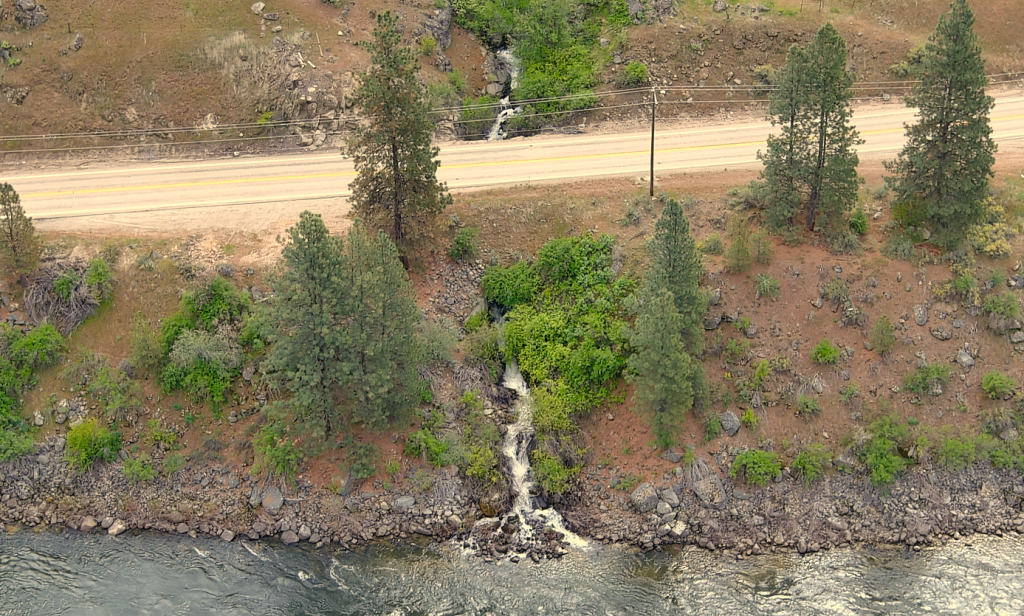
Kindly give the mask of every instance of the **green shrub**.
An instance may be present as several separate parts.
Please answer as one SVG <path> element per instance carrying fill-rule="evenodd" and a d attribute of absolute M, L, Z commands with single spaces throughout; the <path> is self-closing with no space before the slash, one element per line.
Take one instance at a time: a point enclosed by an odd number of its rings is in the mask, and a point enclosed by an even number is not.
<path fill-rule="evenodd" d="M 800 417 L 808 418 L 812 416 L 818 416 L 821 412 L 821 408 L 817 399 L 813 396 L 799 395 L 797 401 L 796 415 Z"/>
<path fill-rule="evenodd" d="M 427 56 L 432 56 L 436 52 L 438 44 L 435 38 L 430 35 L 426 35 L 420 38 L 419 42 L 420 54 Z"/>
<path fill-rule="evenodd" d="M 164 459 L 162 467 L 162 474 L 168 477 L 172 477 L 182 470 L 186 466 L 186 461 L 184 456 L 175 452 L 174 454 L 169 455 Z"/>
<path fill-rule="evenodd" d="M 243 315 L 249 308 L 249 299 L 244 296 L 227 280 L 218 276 L 213 279 L 207 286 L 196 289 L 185 295 L 182 304 L 183 309 L 190 317 L 194 326 L 212 330 L 215 321 L 224 322 L 235 322 L 240 321 Z"/>
<path fill-rule="evenodd" d="M 723 432 L 723 428 L 720 417 L 713 413 L 708 413 L 704 418 L 704 441 L 709 442 L 720 436 Z"/>
<path fill-rule="evenodd" d="M 143 408 L 141 389 L 138 384 L 130 378 L 123 371 L 110 367 L 104 363 L 87 381 L 85 392 L 99 401 L 105 415 L 112 421 L 122 424 L 131 423 Z"/>
<path fill-rule="evenodd" d="M 703 254 L 718 255 L 722 255 L 725 250 L 724 244 L 719 234 L 715 233 L 710 235 L 703 241 L 698 244 L 698 248 Z"/>
<path fill-rule="evenodd" d="M 756 278 L 756 290 L 758 297 L 765 297 L 771 299 L 775 299 L 779 295 L 781 288 L 780 282 L 768 274 L 758 274 Z"/>
<path fill-rule="evenodd" d="M 858 207 L 851 216 L 849 221 L 850 229 L 858 235 L 862 236 L 866 234 L 869 227 L 868 218 L 863 209 Z"/>
<path fill-rule="evenodd" d="M 756 432 L 759 423 L 759 419 L 752 408 L 748 408 L 744 413 L 740 419 L 741 423 L 749 430 L 752 432 Z"/>
<path fill-rule="evenodd" d="M 116 459 L 121 448 L 121 434 L 113 433 L 98 424 L 95 419 L 86 419 L 79 425 L 69 430 L 66 442 L 67 457 L 71 465 L 81 473 L 91 468 L 96 460 L 111 462 Z"/>
<path fill-rule="evenodd" d="M 471 334 L 486 326 L 490 323 L 490 312 L 487 310 L 478 310 L 470 315 L 465 322 L 464 328 L 467 334 Z"/>
<path fill-rule="evenodd" d="M 915 247 L 912 239 L 902 233 L 892 232 L 886 240 L 881 250 L 882 254 L 889 259 L 899 259 L 908 261 L 912 261 L 915 256 Z"/>
<path fill-rule="evenodd" d="M 743 237 L 736 237 L 732 241 L 725 255 L 725 270 L 731 273 L 740 273 L 749 270 L 752 263 L 752 257 L 747 240 Z"/>
<path fill-rule="evenodd" d="M 130 360 L 131 365 L 137 369 L 144 370 L 159 368 L 162 364 L 166 356 L 165 350 L 161 343 L 158 335 L 148 325 L 142 313 L 138 312 L 133 319 L 130 331 L 130 342 L 132 350 Z"/>
<path fill-rule="evenodd" d="M 976 450 L 975 441 L 970 438 L 959 439 L 955 438 L 944 437 L 939 444 L 937 455 L 939 463 L 952 470 L 964 470 L 970 466 L 976 460 Z"/>
<path fill-rule="evenodd" d="M 620 83 L 623 87 L 630 88 L 645 86 L 648 82 L 648 68 L 643 62 L 631 61 L 626 66 L 621 78 Z"/>
<path fill-rule="evenodd" d="M 379 449 L 376 445 L 356 440 L 350 436 L 345 442 L 346 456 L 347 464 L 352 475 L 360 480 L 365 480 L 377 473 L 377 463 L 380 457 L 380 453 Z"/>
<path fill-rule="evenodd" d="M 822 444 L 812 444 L 808 448 L 803 450 L 793 461 L 792 466 L 797 476 L 802 478 L 805 484 L 809 485 L 822 478 L 829 467 L 831 462 L 831 456 Z"/>
<path fill-rule="evenodd" d="M 230 386 L 231 380 L 240 365 L 241 355 L 239 346 L 227 333 L 211 334 L 202 330 L 184 330 L 174 343 L 169 355 L 169 361 L 161 373 L 161 380 L 166 391 L 182 390 L 188 393 L 192 399 L 199 401 L 205 400 L 215 405 L 225 400 L 224 393 Z"/>
<path fill-rule="evenodd" d="M 769 265 L 774 257 L 774 246 L 767 232 L 763 230 L 758 230 L 750 235 L 749 240 L 749 245 L 754 261 L 760 264 Z"/>
<path fill-rule="evenodd" d="M 868 332 L 868 337 L 875 353 L 879 355 L 884 355 L 892 350 L 896 342 L 896 338 L 894 332 L 894 327 L 887 316 L 881 315 Z"/>
<path fill-rule="evenodd" d="M 781 465 L 777 454 L 760 450 L 752 449 L 740 453 L 734 460 L 730 469 L 730 477 L 735 478 L 742 475 L 747 483 L 754 486 L 762 487 L 781 475 Z"/>
<path fill-rule="evenodd" d="M 488 302 L 495 303 L 510 309 L 522 304 L 530 303 L 540 288 L 541 281 L 534 267 L 523 261 L 508 267 L 491 267 L 486 270 L 481 282 L 485 298 Z"/>
<path fill-rule="evenodd" d="M 837 278 L 833 278 L 820 290 L 822 297 L 830 301 L 841 303 L 849 300 L 849 289 L 847 284 L 843 279 Z"/>
<path fill-rule="evenodd" d="M 982 388 L 987 395 L 994 400 L 1003 398 L 1012 393 L 1017 384 L 1014 380 L 1007 376 L 995 371 L 992 371 L 985 374 L 982 379 Z"/>
<path fill-rule="evenodd" d="M 983 313 L 987 315 L 995 315 L 1006 318 L 1017 318 L 1020 313 L 1020 308 L 1015 295 L 1011 292 L 1007 291 L 1001 295 L 990 295 L 986 298 L 982 307 Z"/>
<path fill-rule="evenodd" d="M 840 356 L 840 349 L 828 339 L 822 339 L 816 346 L 812 352 L 811 357 L 815 363 L 827 365 L 836 365 Z"/>
<path fill-rule="evenodd" d="M 914 372 L 907 375 L 904 380 L 904 384 L 905 388 L 917 394 L 922 395 L 932 392 L 937 384 L 943 386 L 948 385 L 950 378 L 950 371 L 947 365 L 937 363 L 933 363 L 924 366 L 918 367 Z"/>
<path fill-rule="evenodd" d="M 191 316 L 185 311 L 180 310 L 167 318 L 161 323 L 160 332 L 158 339 L 165 355 L 169 353 L 174 344 L 183 332 L 195 329 Z"/>
<path fill-rule="evenodd" d="M 476 253 L 478 249 L 478 243 L 479 229 L 471 228 L 462 228 L 456 233 L 452 246 L 449 251 L 449 255 L 453 260 L 460 261 L 464 259 L 472 258 Z"/>
<path fill-rule="evenodd" d="M 859 389 L 856 384 L 850 384 L 845 386 L 840 389 L 840 401 L 846 404 L 850 404 L 853 400 L 859 396 Z"/>
<path fill-rule="evenodd" d="M 750 349 L 750 343 L 748 340 L 736 339 L 729 339 L 723 353 L 723 357 L 727 363 L 738 364 L 744 360 L 748 354 Z"/>
<path fill-rule="evenodd" d="M 257 475 L 265 471 L 272 476 L 282 476 L 289 480 L 293 478 L 303 457 L 301 450 L 294 439 L 287 436 L 282 427 L 276 424 L 267 424 L 260 428 L 253 440 L 256 461 L 252 473 Z"/>
<path fill-rule="evenodd" d="M 11 336 L 13 341 L 8 342 L 7 355 L 13 364 L 27 370 L 34 368 L 47 367 L 53 365 L 65 350 L 65 340 L 52 325 L 45 323 L 20 336 Z"/>
<path fill-rule="evenodd" d="M 122 469 L 124 475 L 132 485 L 142 482 L 152 481 L 156 477 L 157 472 L 152 465 L 150 457 L 146 454 L 142 454 L 137 458 L 129 458 L 124 461 Z"/>
<path fill-rule="evenodd" d="M 863 457 L 869 471 L 872 483 L 877 486 L 883 486 L 891 484 L 895 479 L 907 466 L 907 461 L 896 453 L 896 442 L 886 438 L 875 437 L 869 441 Z"/>
<path fill-rule="evenodd" d="M 151 445 L 161 445 L 174 446 L 177 441 L 177 435 L 171 430 L 166 428 L 161 420 L 157 419 L 152 419 L 147 421 L 144 441 Z"/>
<path fill-rule="evenodd" d="M 582 470 L 582 466 L 568 467 L 559 459 L 554 457 L 540 449 L 535 449 L 531 454 L 532 467 L 538 484 L 546 494 L 561 495 L 568 491 L 571 481 Z"/>
<path fill-rule="evenodd" d="M 0 416 L 0 462 L 7 462 L 28 454 L 33 451 L 34 447 L 32 437 L 21 430 L 12 426 L 3 426 L 4 418 Z"/>
<path fill-rule="evenodd" d="M 467 335 L 464 340 L 464 346 L 467 360 L 485 369 L 493 382 L 498 382 L 502 374 L 504 362 L 504 353 L 501 345 L 502 335 L 500 327 L 492 324 L 485 324 Z"/>
<path fill-rule="evenodd" d="M 113 298 L 113 285 L 115 278 L 114 272 L 105 260 L 97 257 L 91 260 L 85 275 L 85 282 L 91 294 L 99 301 L 108 301 Z"/>
<path fill-rule="evenodd" d="M 54 292 L 65 302 L 69 302 L 81 280 L 77 271 L 73 269 L 69 269 L 53 281 Z"/>

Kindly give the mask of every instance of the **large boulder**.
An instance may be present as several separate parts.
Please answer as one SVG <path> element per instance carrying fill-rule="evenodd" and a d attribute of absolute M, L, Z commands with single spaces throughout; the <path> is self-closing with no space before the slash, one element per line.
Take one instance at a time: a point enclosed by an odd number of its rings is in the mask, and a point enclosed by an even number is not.
<path fill-rule="evenodd" d="M 263 493 L 261 501 L 262 506 L 266 511 L 272 515 L 276 515 L 280 510 L 284 503 L 284 499 L 280 490 L 276 487 L 271 487 Z"/>
<path fill-rule="evenodd" d="M 653 510 L 658 506 L 659 498 L 657 491 L 649 482 L 645 482 L 636 488 L 631 495 L 631 500 L 633 504 L 640 513 L 647 513 Z"/>
<path fill-rule="evenodd" d="M 975 360 L 971 354 L 964 349 L 959 349 L 957 355 L 956 360 L 958 364 L 964 368 L 969 368 L 975 365 Z"/>
<path fill-rule="evenodd" d="M 14 18 L 16 22 L 26 29 L 38 26 L 42 24 L 48 20 L 48 15 L 44 6 L 35 2 L 34 0 L 16 0 L 15 5 L 15 14 Z"/>
<path fill-rule="evenodd" d="M 916 324 L 919 326 L 923 326 L 927 323 L 929 316 L 927 307 L 923 305 L 915 305 L 913 308 L 914 319 Z"/>
<path fill-rule="evenodd" d="M 423 23 L 424 27 L 436 41 L 440 50 L 445 50 L 450 46 L 452 41 L 450 29 L 452 20 L 452 9 L 450 5 L 442 9 L 435 10 L 433 16 L 428 16 Z"/>
<path fill-rule="evenodd" d="M 715 509 L 724 509 L 728 503 L 728 495 L 720 478 L 717 475 L 711 474 L 699 480 L 692 483 L 691 489 L 701 502 L 707 507 Z"/>
<path fill-rule="evenodd" d="M 298 543 L 299 539 L 298 535 L 294 532 L 290 530 L 284 532 L 281 536 L 281 540 L 284 545 L 292 545 Z"/>
<path fill-rule="evenodd" d="M 116 520 L 108 527 L 108 534 L 111 536 L 116 536 L 121 534 L 127 530 L 127 525 L 124 521 L 120 520 Z"/>
<path fill-rule="evenodd" d="M 740 429 L 741 423 L 738 417 L 731 411 L 726 411 L 720 417 L 723 430 L 725 431 L 728 436 L 735 436 Z"/>

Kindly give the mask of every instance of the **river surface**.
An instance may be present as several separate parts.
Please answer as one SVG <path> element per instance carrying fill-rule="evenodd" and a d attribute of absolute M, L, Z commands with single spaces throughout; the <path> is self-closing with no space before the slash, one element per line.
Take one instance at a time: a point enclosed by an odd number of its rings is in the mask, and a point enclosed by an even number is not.
<path fill-rule="evenodd" d="M 740 561 L 694 549 L 644 555 L 623 547 L 601 547 L 573 552 L 559 561 L 489 564 L 437 546 L 368 549 L 353 553 L 150 534 L 111 536 L 20 531 L 0 535 L 0 614 L 262 614 L 285 615 L 322 614 L 399 616 L 428 615 L 536 615 L 785 614 L 800 615 L 823 614 L 1024 614 L 1024 539 L 981 538 L 909 555 L 901 550 L 884 551 L 839 550 L 807 556 L 775 555 Z"/>

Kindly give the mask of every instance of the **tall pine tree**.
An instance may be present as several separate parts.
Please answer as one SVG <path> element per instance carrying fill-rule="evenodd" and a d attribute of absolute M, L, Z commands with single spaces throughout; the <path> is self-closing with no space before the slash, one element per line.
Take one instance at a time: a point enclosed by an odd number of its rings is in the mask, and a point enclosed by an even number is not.
<path fill-rule="evenodd" d="M 896 159 L 885 164 L 894 177 L 889 178 L 903 221 L 916 226 L 922 223 L 934 225 L 934 231 L 946 235 L 958 236 L 980 217 L 996 152 L 988 117 L 995 101 L 984 92 L 987 80 L 977 36 L 973 30 L 974 16 L 966 0 L 953 0 L 948 13 L 941 16 L 935 32 L 929 38 L 922 61 L 913 67 L 912 75 L 917 79 L 905 104 L 919 109 L 919 120 L 914 126 L 906 126 L 907 143 Z"/>
<path fill-rule="evenodd" d="M 707 308 L 707 298 L 698 286 L 703 273 L 701 254 L 690 232 L 689 223 L 678 200 L 670 198 L 655 226 L 654 236 L 646 247 L 650 257 L 649 269 L 645 276 L 646 296 L 652 296 L 662 289 L 668 290 L 673 296 L 675 308 L 682 318 L 682 331 L 688 352 L 696 356 L 704 352 L 704 336 L 703 321 Z"/>
<path fill-rule="evenodd" d="M 386 230 L 392 241 L 403 250 L 413 230 L 424 226 L 428 219 L 443 211 L 452 201 L 445 184 L 437 182 L 438 149 L 431 144 L 435 126 L 428 116 L 429 107 L 424 88 L 417 77 L 418 64 L 412 51 L 401 43 L 401 35 L 396 29 L 396 19 L 389 11 L 378 14 L 372 42 L 363 44 L 370 54 L 372 66 L 360 76 L 360 84 L 355 93 L 355 102 L 368 122 L 359 126 L 347 145 L 347 152 L 353 157 L 357 178 L 350 184 L 354 209 L 357 215 L 372 226 Z"/>
<path fill-rule="evenodd" d="M 341 360 L 349 342 L 345 326 L 350 309 L 348 298 L 339 284 L 338 275 L 344 269 L 342 239 L 331 236 L 320 215 L 307 212 L 301 213 L 299 223 L 287 230 L 287 239 L 282 254 L 282 266 L 275 284 L 275 293 L 269 306 L 267 315 L 270 349 L 262 367 L 273 386 L 285 389 L 292 394 L 290 399 L 276 404 L 273 408 L 301 426 L 308 435 L 318 437 L 334 428 L 342 428 L 335 396 L 343 374 Z"/>
<path fill-rule="evenodd" d="M 350 402 L 352 420 L 374 428 L 380 428 L 411 410 L 423 388 L 423 381 L 416 372 L 423 357 L 415 332 L 420 316 L 411 282 L 400 261 L 396 246 L 382 233 L 372 236 L 358 224 L 349 232 L 346 269 L 344 283 L 355 307 L 348 320 L 349 346 L 345 362 L 347 373 L 346 396 Z"/>
<path fill-rule="evenodd" d="M 673 294 L 664 287 L 646 296 L 642 310 L 638 316 L 630 342 L 637 352 L 628 359 L 634 387 L 634 399 L 642 411 L 651 415 L 654 433 L 659 445 L 666 448 L 673 443 L 675 433 L 684 420 L 686 414 L 702 396 L 706 396 L 706 385 L 701 364 L 692 358 L 687 351 L 683 333 L 687 326 L 684 317 L 677 311 Z"/>
<path fill-rule="evenodd" d="M 769 138 L 767 152 L 760 156 L 766 166 L 762 174 L 769 189 L 768 223 L 777 231 L 792 226 L 803 205 L 804 224 L 809 230 L 818 226 L 831 235 L 845 228 L 845 215 L 856 201 L 858 157 L 854 149 L 861 141 L 856 130 L 850 125 L 853 75 L 846 70 L 848 56 L 845 41 L 831 23 L 822 27 L 805 49 L 791 48 L 785 68 L 781 72 L 779 89 L 772 94 L 769 112 L 773 125 L 782 126 L 782 135 Z"/>
<path fill-rule="evenodd" d="M 0 183 L 0 260 L 10 272 L 17 274 L 23 287 L 25 286 L 25 276 L 33 271 L 38 263 L 42 250 L 42 243 L 35 229 L 31 218 L 26 215 L 18 194 L 9 183 Z"/>
<path fill-rule="evenodd" d="M 349 232 L 347 245 L 339 238 L 330 235 L 319 215 L 303 212 L 297 225 L 288 230 L 288 239 L 282 255 L 283 267 L 275 286 L 276 292 L 268 310 L 270 350 L 262 368 L 273 385 L 290 391 L 291 398 L 273 406 L 272 412 L 297 424 L 309 436 L 320 437 L 334 430 L 344 430 L 347 420 L 378 429 L 411 409 L 423 385 L 416 369 L 422 356 L 415 330 L 419 318 L 411 283 L 398 257 L 396 246 L 382 233 L 372 237 L 359 225 Z"/>

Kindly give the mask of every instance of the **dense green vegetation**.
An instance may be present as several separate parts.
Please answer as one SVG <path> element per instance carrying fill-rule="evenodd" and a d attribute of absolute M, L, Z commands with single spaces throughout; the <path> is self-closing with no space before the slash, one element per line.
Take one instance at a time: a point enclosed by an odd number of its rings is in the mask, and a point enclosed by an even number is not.
<path fill-rule="evenodd" d="M 736 456 L 730 468 L 729 474 L 733 479 L 742 476 L 749 485 L 762 487 L 781 475 L 781 465 L 778 455 L 772 452 L 752 449 L 743 452 Z"/>
<path fill-rule="evenodd" d="M 25 334 L 5 323 L 0 323 L 0 462 L 13 459 L 32 451 L 32 438 L 28 433 L 29 425 L 20 418 L 21 396 L 25 389 L 35 384 L 34 370 L 54 364 L 65 349 L 65 341 L 52 325 L 44 324 Z"/>

